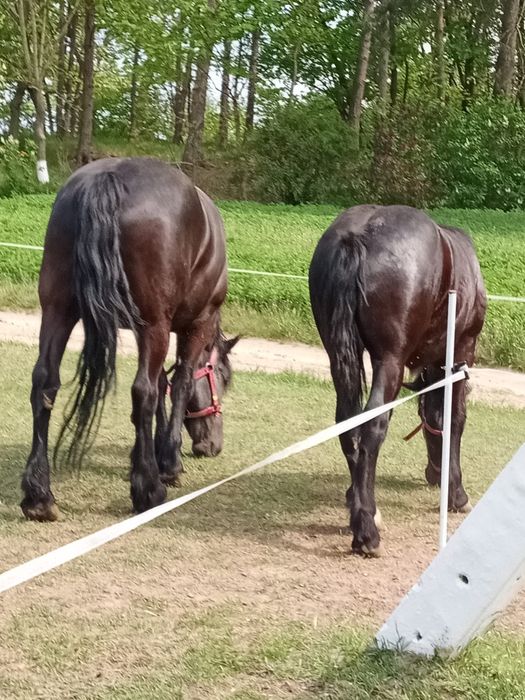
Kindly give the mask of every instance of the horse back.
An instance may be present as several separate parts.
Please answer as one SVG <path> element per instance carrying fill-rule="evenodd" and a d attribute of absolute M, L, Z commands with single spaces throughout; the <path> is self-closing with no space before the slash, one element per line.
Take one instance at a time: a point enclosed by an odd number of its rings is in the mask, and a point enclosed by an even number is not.
<path fill-rule="evenodd" d="M 220 306 L 226 294 L 226 262 L 224 229 L 220 215 L 211 199 L 201 193 L 181 171 L 161 161 L 145 158 L 115 158 L 96 161 L 76 171 L 58 194 L 48 227 L 46 247 L 54 262 L 61 257 L 65 273 L 72 268 L 74 241 L 77 229 L 79 192 L 88 192 L 98 177 L 112 173 L 122 186 L 123 193 L 118 209 L 113 212 L 120 230 L 119 243 L 124 268 L 132 295 L 144 320 L 154 322 L 159 315 L 174 318 L 182 325 L 187 324 L 207 308 Z"/>
<path fill-rule="evenodd" d="M 322 237 L 314 254 L 310 271 L 310 282 L 312 306 L 321 335 L 326 337 L 325 347 L 330 344 L 329 331 L 337 317 L 329 317 L 329 308 L 338 306 L 338 296 L 343 295 L 353 307 L 351 316 L 362 345 L 378 358 L 392 352 L 401 355 L 406 364 L 433 362 L 444 353 L 448 291 L 456 288 L 458 295 L 457 337 L 465 335 L 477 336 L 482 326 L 485 310 L 484 289 L 479 266 L 472 243 L 467 235 L 459 230 L 444 229 L 423 212 L 407 206 L 387 206 L 363 205 L 346 210 L 335 220 Z"/>

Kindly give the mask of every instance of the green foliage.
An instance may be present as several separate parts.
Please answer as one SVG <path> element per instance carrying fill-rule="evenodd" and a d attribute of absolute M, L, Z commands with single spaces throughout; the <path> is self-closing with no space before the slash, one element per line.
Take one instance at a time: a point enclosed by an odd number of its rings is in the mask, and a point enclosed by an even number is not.
<path fill-rule="evenodd" d="M 298 102 L 292 102 L 283 107 L 278 107 L 272 117 L 267 119 L 256 131 L 253 141 L 255 168 L 261 199 L 268 201 L 281 201 L 288 204 L 295 204 L 309 202 L 340 201 L 348 194 L 350 178 L 349 164 L 352 160 L 353 151 L 351 137 L 348 127 L 341 119 L 334 106 L 328 100 L 316 98 Z"/>
<path fill-rule="evenodd" d="M 444 202 L 451 207 L 479 207 L 507 209 L 521 208 L 525 201 L 525 112 L 506 101 L 486 102 L 473 103 L 468 113 L 456 108 L 440 109 L 439 118 L 431 121 L 428 138 L 433 140 L 437 156 L 434 165 L 436 175 L 441 181 Z"/>
<path fill-rule="evenodd" d="M 316 244 L 322 233 L 337 215 L 338 209 L 327 205 L 313 206 L 264 205 L 252 203 L 222 202 L 220 206 L 227 230 L 229 266 L 305 276 Z M 232 272 L 229 277 L 229 324 L 232 330 L 248 332 L 236 324 L 235 311 L 243 307 L 248 313 L 243 316 L 251 333 L 314 342 L 318 339 L 311 316 L 306 280 L 271 278 Z M 439 209 L 430 213 L 438 222 L 463 228 L 473 235 L 486 285 L 490 293 L 498 295 L 525 296 L 525 259 L 523 255 L 523 242 L 525 234 L 525 212 L 482 211 Z M 486 324 L 482 336 L 478 355 L 481 362 L 525 370 L 525 304 L 490 302 Z M 42 195 L 0 200 L 0 228 L 3 240 L 41 245 L 53 197 Z M 9 286 L 4 289 L 0 286 L 0 303 L 12 306 L 14 295 L 11 284 L 22 284 L 23 306 L 27 306 L 27 283 L 37 279 L 41 257 L 39 252 L 0 248 L 0 280 Z"/>
<path fill-rule="evenodd" d="M 359 157 L 365 160 L 367 150 L 371 150 L 371 164 L 366 198 L 384 203 L 405 203 L 417 206 L 433 206 L 442 205 L 454 208 L 481 208 L 510 210 L 522 207 L 525 200 L 525 112 L 504 101 L 473 103 L 467 113 L 455 104 L 444 105 L 431 101 L 427 102 L 410 102 L 390 111 L 388 115 L 377 114 L 373 109 L 367 116 L 371 145 L 366 144 Z"/>
<path fill-rule="evenodd" d="M 37 191 L 38 183 L 36 178 L 35 165 L 36 161 L 34 145 L 30 142 L 26 143 L 22 146 L 9 136 L 5 138 L 0 138 L 0 196 L 9 196 Z"/>

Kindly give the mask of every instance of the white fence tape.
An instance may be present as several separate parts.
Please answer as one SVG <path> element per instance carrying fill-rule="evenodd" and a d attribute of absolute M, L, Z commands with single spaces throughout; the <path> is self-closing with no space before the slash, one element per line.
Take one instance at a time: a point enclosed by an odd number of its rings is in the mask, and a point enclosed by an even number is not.
<path fill-rule="evenodd" d="M 228 272 L 233 273 L 289 279 L 298 280 L 308 280 L 307 275 L 299 275 L 256 270 L 239 268 L 228 268 Z M 489 300 L 501 302 L 512 302 L 525 303 L 525 297 L 493 295 L 488 294 L 487 296 Z M 39 246 L 6 242 L 0 242 L 0 247 L 6 247 L 22 249 L 43 251 L 44 250 L 43 246 Z"/>
<path fill-rule="evenodd" d="M 466 378 L 466 372 L 462 369 L 450 377 L 439 381 L 417 393 L 388 403 L 336 424 L 289 446 L 252 465 L 247 467 L 232 475 L 188 494 L 177 498 L 79 539 L 0 574 L 0 594 L 35 577 L 83 555 L 129 532 L 150 521 L 195 499 L 200 496 L 242 476 L 256 471 L 268 465 L 315 447 L 407 402 L 419 395 L 438 389 Z"/>

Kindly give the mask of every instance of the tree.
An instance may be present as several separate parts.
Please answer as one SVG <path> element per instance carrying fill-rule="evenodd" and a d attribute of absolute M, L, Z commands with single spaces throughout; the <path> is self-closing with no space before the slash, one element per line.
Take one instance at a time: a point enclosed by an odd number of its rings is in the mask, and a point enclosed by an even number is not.
<path fill-rule="evenodd" d="M 84 0 L 84 39 L 82 69 L 82 93 L 77 161 L 79 165 L 88 163 L 91 159 L 91 146 L 93 127 L 93 86 L 95 42 L 95 0 Z"/>
<path fill-rule="evenodd" d="M 57 47 L 67 32 L 74 8 L 68 15 L 58 9 L 54 0 L 17 0 L 10 2 L 3 1 L 6 8 L 6 21 L 10 21 L 9 33 L 12 38 L 12 48 L 16 55 L 10 57 L 13 66 L 16 66 L 18 82 L 28 87 L 35 109 L 34 130 L 37 153 L 37 177 L 40 183 L 46 184 L 49 180 L 46 152 L 46 79 L 57 56 Z M 13 118 L 16 122 L 16 108 Z"/>
<path fill-rule="evenodd" d="M 246 133 L 252 130 L 254 122 L 255 102 L 258 77 L 258 71 L 259 51 L 261 35 L 260 27 L 257 26 L 252 33 L 251 38 L 251 45 L 249 63 L 248 92 L 246 111 Z"/>
<path fill-rule="evenodd" d="M 512 96 L 515 73 L 516 59 L 516 44 L 519 18 L 520 0 L 503 0 L 503 10 L 500 36 L 499 49 L 496 63 L 494 83 L 494 95 L 509 98 Z"/>
<path fill-rule="evenodd" d="M 202 22 L 203 36 L 195 67 L 195 77 L 191 97 L 188 132 L 183 154 L 181 168 L 189 175 L 193 177 L 195 166 L 202 157 L 202 145 L 204 130 L 204 123 L 206 108 L 206 98 L 209 73 L 213 49 L 216 41 L 216 27 L 214 22 L 217 5 L 217 0 L 207 0 L 207 12 Z"/>
<path fill-rule="evenodd" d="M 444 52 L 444 37 L 445 31 L 444 8 L 444 0 L 437 0 L 436 7 L 436 24 L 434 38 L 434 45 L 433 49 L 435 56 L 435 68 L 438 100 L 442 101 L 444 99 L 446 84 L 445 57 Z"/>
<path fill-rule="evenodd" d="M 359 53 L 354 78 L 350 108 L 350 123 L 353 129 L 357 132 L 359 131 L 362 108 L 362 104 L 365 88 L 365 82 L 367 74 L 370 51 L 372 28 L 372 22 L 375 4 L 373 0 L 365 0 L 363 15 L 363 25 L 362 29 Z"/>
<path fill-rule="evenodd" d="M 229 114 L 230 98 L 230 72 L 231 50 L 232 43 L 230 39 L 224 40 L 224 48 L 222 60 L 222 74 L 220 100 L 219 125 L 218 134 L 218 147 L 223 148 L 227 145 L 228 139 Z"/>
<path fill-rule="evenodd" d="M 389 12 L 390 0 L 383 0 L 380 9 L 378 38 L 379 44 L 378 86 L 378 94 L 381 107 L 384 108 L 387 102 L 388 96 L 388 81 L 390 57 L 390 21 Z"/>

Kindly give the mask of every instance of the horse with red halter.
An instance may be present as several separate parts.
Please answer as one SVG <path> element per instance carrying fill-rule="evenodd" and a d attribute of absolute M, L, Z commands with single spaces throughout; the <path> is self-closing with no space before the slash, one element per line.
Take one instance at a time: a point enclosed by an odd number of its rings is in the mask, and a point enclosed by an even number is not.
<path fill-rule="evenodd" d="M 411 207 L 362 205 L 351 208 L 341 214 L 322 236 L 314 253 L 309 272 L 311 306 L 322 341 L 330 359 L 331 372 L 337 396 L 336 421 L 342 421 L 362 411 L 363 388 L 366 384 L 363 362 L 363 350 L 369 351 L 373 372 L 371 388 L 365 409 L 372 409 L 395 399 L 402 385 L 405 366 L 418 377 L 409 388 L 421 388 L 444 377 L 448 295 L 449 289 L 457 290 L 455 360 L 473 364 L 476 341 L 483 325 L 486 308 L 486 295 L 478 261 L 471 240 L 463 231 L 438 225 L 424 213 Z M 380 519 L 374 496 L 375 472 L 379 449 L 386 435 L 390 416 L 384 414 L 340 436 L 340 442 L 350 470 L 351 482 L 347 495 L 354 551 L 377 556 L 381 551 L 378 527 Z M 466 416 L 466 382 L 454 383 L 448 504 L 450 510 L 461 511 L 469 509 L 468 497 L 463 487 L 460 465 L 460 444 Z M 419 408 L 428 454 L 426 478 L 431 485 L 440 481 L 443 389 L 420 397 Z"/>
<path fill-rule="evenodd" d="M 26 517 L 36 520 L 56 520 L 58 511 L 51 489 L 48 455 L 48 429 L 51 411 L 60 385 L 59 366 L 71 331 L 80 318 L 86 334 L 76 373 L 78 388 L 68 407 L 54 455 L 70 433 L 66 460 L 79 466 L 94 437 L 104 400 L 115 381 L 118 328 L 132 329 L 138 343 L 138 369 L 132 388 L 132 420 L 137 434 L 131 456 L 131 496 L 134 509 L 139 513 L 166 500 L 166 485 L 176 484 L 182 468 L 180 454 L 182 425 L 185 421 L 196 455 L 216 455 L 223 447 L 223 428 L 220 400 L 232 377 L 228 355 L 237 339 L 226 340 L 220 329 L 220 309 L 227 291 L 225 236 L 221 217 L 213 202 L 180 171 L 152 158 L 101 159 L 77 170 L 58 193 L 48 225 L 39 283 L 39 295 L 42 308 L 39 355 L 32 377 L 33 444 L 22 480 L 23 499 L 21 506 Z M 171 332 L 177 333 L 177 357 L 171 382 L 163 368 Z M 168 416 L 164 399 L 170 386 L 171 410 Z"/>

